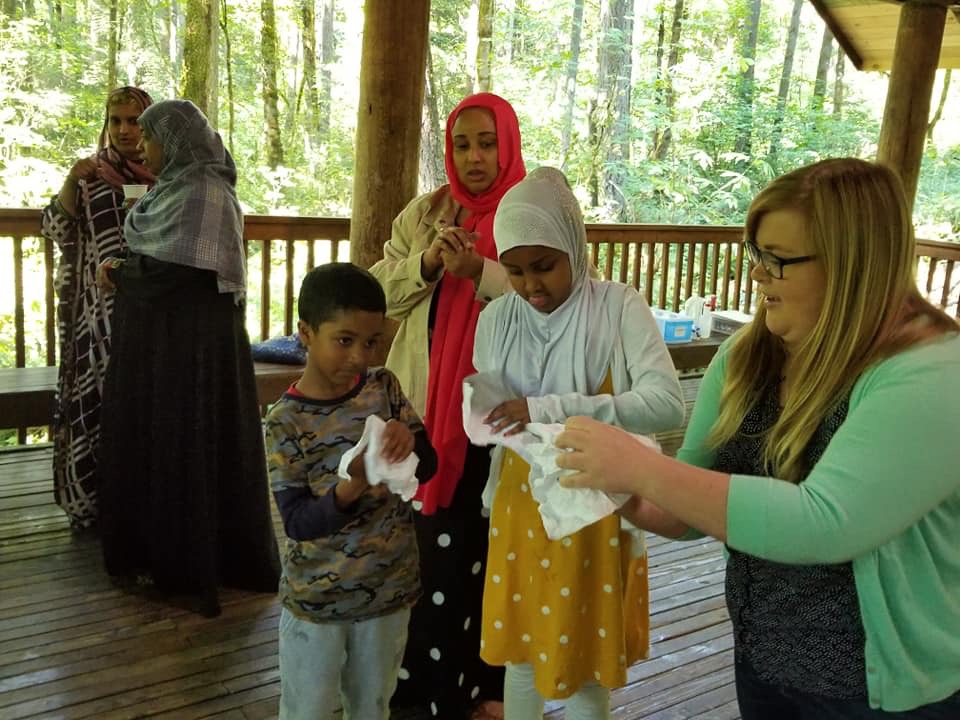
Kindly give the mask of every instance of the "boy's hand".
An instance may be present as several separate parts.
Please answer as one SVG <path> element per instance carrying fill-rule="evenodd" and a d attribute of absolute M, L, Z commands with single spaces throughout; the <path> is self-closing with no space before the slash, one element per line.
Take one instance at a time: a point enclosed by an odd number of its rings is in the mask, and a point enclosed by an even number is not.
<path fill-rule="evenodd" d="M 515 435 L 524 431 L 526 425 L 531 422 L 528 404 L 526 398 L 518 398 L 503 402 L 492 410 L 484 420 L 485 423 L 491 426 L 491 431 L 497 433 L 506 430 L 505 436 Z"/>
<path fill-rule="evenodd" d="M 395 419 L 391 419 L 386 423 L 382 439 L 381 456 L 389 463 L 397 463 L 407 458 L 414 449 L 414 436 L 407 425 Z"/>
<path fill-rule="evenodd" d="M 342 510 L 356 502 L 369 487 L 366 477 L 363 458 L 365 454 L 361 453 L 348 465 L 349 480 L 341 479 L 334 488 L 334 495 L 337 506 Z"/>

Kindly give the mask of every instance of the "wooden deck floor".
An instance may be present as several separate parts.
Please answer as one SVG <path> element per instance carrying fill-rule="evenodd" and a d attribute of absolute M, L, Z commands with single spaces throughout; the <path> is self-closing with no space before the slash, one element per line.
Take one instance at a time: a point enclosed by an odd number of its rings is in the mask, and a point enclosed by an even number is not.
<path fill-rule="evenodd" d="M 278 605 L 274 597 L 231 591 L 224 592 L 222 616 L 213 620 L 114 588 L 102 570 L 96 537 L 72 533 L 51 496 L 50 449 L 30 449 L 0 453 L 0 718 L 191 718 L 214 717 L 226 720 L 257 720 L 276 717 L 279 688 L 277 662 Z M 612 695 L 617 720 L 709 718 L 720 720 L 738 718 L 733 686 L 732 641 L 723 596 L 723 562 L 717 542 L 677 543 L 651 537 L 652 657 L 630 669 L 629 684 Z M 561 718 L 563 713 L 554 710 L 548 717 Z"/>

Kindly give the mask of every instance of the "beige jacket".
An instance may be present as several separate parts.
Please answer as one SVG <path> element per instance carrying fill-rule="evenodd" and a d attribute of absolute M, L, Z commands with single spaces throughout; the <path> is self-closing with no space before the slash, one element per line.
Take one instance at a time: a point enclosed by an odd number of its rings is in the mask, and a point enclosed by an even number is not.
<path fill-rule="evenodd" d="M 461 206 L 451 197 L 448 185 L 437 190 L 420 196 L 411 201 L 392 223 L 391 237 L 384 246 L 384 257 L 369 269 L 385 289 L 388 316 L 400 322 L 385 365 L 398 377 L 405 394 L 422 418 L 425 409 L 429 371 L 428 330 L 429 311 L 433 294 L 443 273 L 434 281 L 426 281 L 421 274 L 421 256 L 437 236 L 435 225 L 441 219 L 452 225 Z M 485 258 L 476 296 L 480 302 L 489 302 L 511 289 L 507 273 L 496 261 Z"/>

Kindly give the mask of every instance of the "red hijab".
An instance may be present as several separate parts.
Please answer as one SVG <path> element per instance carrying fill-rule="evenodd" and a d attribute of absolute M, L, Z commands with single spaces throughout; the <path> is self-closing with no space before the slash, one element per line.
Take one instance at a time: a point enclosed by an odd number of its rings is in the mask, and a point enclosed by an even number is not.
<path fill-rule="evenodd" d="M 451 196 L 462 206 L 471 212 L 461 226 L 480 235 L 475 246 L 479 254 L 494 260 L 498 259 L 493 231 L 494 214 L 503 195 L 525 176 L 518 119 L 511 105 L 501 97 L 487 92 L 466 97 L 449 115 L 446 126 L 445 164 Z M 462 380 L 475 371 L 472 362 L 475 330 L 480 309 L 472 281 L 445 272 L 438 287 L 437 312 L 432 334 L 426 407 L 424 422 L 438 456 L 438 468 L 434 477 L 420 488 L 417 498 L 423 503 L 422 512 L 427 515 L 450 505 L 459 479 L 462 475 L 467 445 L 462 418 Z M 454 164 L 453 127 L 458 116 L 464 109 L 474 107 L 487 108 L 494 116 L 497 136 L 498 174 L 489 188 L 479 195 L 472 194 L 461 183 Z"/>

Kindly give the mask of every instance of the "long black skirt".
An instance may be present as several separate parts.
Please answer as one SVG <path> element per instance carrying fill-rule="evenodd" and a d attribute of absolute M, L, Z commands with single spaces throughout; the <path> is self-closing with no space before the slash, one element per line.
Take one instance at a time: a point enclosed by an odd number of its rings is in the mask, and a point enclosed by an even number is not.
<path fill-rule="evenodd" d="M 201 597 L 201 611 L 217 613 L 217 585 L 276 593 L 279 574 L 278 553 L 270 515 L 264 450 L 253 367 L 242 310 L 229 294 L 220 294 L 208 274 L 199 274 L 196 282 L 161 299 L 146 300 L 118 294 L 114 310 L 113 350 L 104 387 L 99 493 L 101 538 L 106 569 L 113 576 L 149 575 L 160 591 Z"/>
<path fill-rule="evenodd" d="M 489 448 L 468 447 L 463 475 L 458 484 L 451 505 L 431 515 L 414 514 L 419 548 L 423 595 L 412 611 L 408 642 L 393 703 L 394 707 L 419 707 L 444 720 L 460 720 L 480 701 L 503 699 L 503 668 L 489 666 L 479 658 L 482 602 L 488 544 L 489 520 L 482 511 L 481 494 L 489 472 Z"/>

